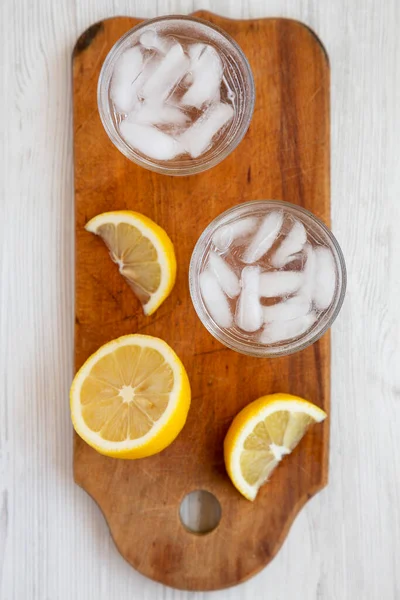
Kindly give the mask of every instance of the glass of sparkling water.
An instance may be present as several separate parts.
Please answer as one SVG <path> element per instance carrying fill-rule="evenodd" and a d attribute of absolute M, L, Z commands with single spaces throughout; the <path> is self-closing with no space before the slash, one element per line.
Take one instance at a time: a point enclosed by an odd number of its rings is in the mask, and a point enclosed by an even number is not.
<path fill-rule="evenodd" d="M 330 327 L 340 311 L 346 291 L 346 270 L 343 254 L 333 234 L 320 220 L 307 210 L 286 202 L 268 200 L 248 202 L 233 207 L 220 215 L 204 230 L 193 251 L 189 272 L 190 292 L 195 309 L 201 321 L 213 336 L 228 347 L 244 354 L 262 357 L 282 356 L 301 350 L 315 342 Z"/>
<path fill-rule="evenodd" d="M 113 47 L 105 59 L 98 82 L 98 106 L 101 119 L 107 133 L 114 145 L 133 162 L 157 172 L 172 175 L 185 175 L 198 173 L 216 165 L 235 149 L 247 131 L 254 109 L 254 82 L 249 64 L 241 49 L 230 36 L 210 23 L 195 18 L 182 16 L 167 16 L 146 21 L 126 33 Z"/>

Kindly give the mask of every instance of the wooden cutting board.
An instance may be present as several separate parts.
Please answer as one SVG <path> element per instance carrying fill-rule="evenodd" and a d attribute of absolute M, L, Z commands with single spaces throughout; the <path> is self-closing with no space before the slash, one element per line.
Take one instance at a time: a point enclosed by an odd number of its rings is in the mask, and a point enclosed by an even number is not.
<path fill-rule="evenodd" d="M 329 421 L 310 430 L 292 455 L 284 459 L 254 503 L 244 500 L 231 484 L 224 468 L 222 442 L 233 416 L 249 402 L 264 394 L 281 391 L 303 396 L 329 411 L 330 369 L 330 335 L 303 351 L 285 358 L 263 359 L 244 356 L 225 348 L 208 333 L 196 315 L 189 295 L 188 270 L 192 249 L 205 226 L 220 213 L 235 204 L 254 199 L 282 199 L 306 207 L 328 224 L 330 214 L 329 65 L 326 53 L 313 32 L 296 21 L 277 19 L 234 21 L 201 11 L 198 16 L 222 27 L 239 43 L 249 60 L 255 77 L 256 101 L 253 120 L 245 139 L 229 157 L 208 172 L 183 178 L 163 176 L 138 167 L 122 155 L 109 140 L 101 124 L 96 104 L 96 87 L 101 66 L 109 50 L 121 35 L 141 21 L 132 17 L 112 18 L 92 26 L 79 37 L 73 56 L 76 235 L 76 308 L 75 361 L 77 369 L 101 344 L 124 334 L 139 332 L 161 337 L 173 347 L 186 366 L 192 385 L 192 404 L 187 424 L 177 440 L 160 455 L 132 462 L 102 457 L 75 435 L 74 452 L 74 479 L 93 497 L 103 512 L 118 550 L 132 566 L 152 579 L 177 588 L 192 590 L 214 590 L 242 582 L 269 563 L 281 546 L 297 513 L 309 498 L 327 484 Z M 110 259 L 102 241 L 84 230 L 85 223 L 99 212 L 130 208 L 144 213 L 165 228 L 175 244 L 179 271 L 174 291 L 152 317 L 144 317 L 139 304 Z M 186 493 L 201 489 L 214 493 L 222 506 L 222 518 L 217 528 L 205 536 L 188 532 L 180 522 L 179 506 Z"/>

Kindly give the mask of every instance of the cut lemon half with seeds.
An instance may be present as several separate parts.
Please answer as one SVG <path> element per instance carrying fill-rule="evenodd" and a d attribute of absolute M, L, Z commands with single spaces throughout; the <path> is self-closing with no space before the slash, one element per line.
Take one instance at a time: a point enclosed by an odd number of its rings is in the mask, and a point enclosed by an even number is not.
<path fill-rule="evenodd" d="M 174 285 L 176 277 L 176 261 L 173 244 L 164 230 L 148 217 L 133 211 L 116 211 L 99 214 L 86 224 L 85 229 L 90 232 L 100 236 L 108 247 L 112 259 L 119 267 L 120 271 L 141 303 L 145 314 L 152 315 L 170 293 Z"/>
<path fill-rule="evenodd" d="M 246 406 L 234 419 L 224 440 L 224 457 L 227 471 L 235 487 L 249 500 L 254 500 L 260 488 L 269 478 L 271 474 L 284 456 L 291 453 L 300 441 L 311 424 L 323 421 L 327 415 L 322 409 L 304 399 L 287 394 L 280 393 L 262 397 Z"/>
<path fill-rule="evenodd" d="M 99 452 L 108 456 L 133 459 L 149 456 L 166 448 L 176 437 L 184 426 L 189 409 L 191 396 L 189 380 L 183 364 L 173 350 L 161 339 L 149 336 L 136 334 L 122 337 L 105 344 L 86 361 L 74 378 L 70 392 L 70 400 L 72 421 L 77 434 Z"/>

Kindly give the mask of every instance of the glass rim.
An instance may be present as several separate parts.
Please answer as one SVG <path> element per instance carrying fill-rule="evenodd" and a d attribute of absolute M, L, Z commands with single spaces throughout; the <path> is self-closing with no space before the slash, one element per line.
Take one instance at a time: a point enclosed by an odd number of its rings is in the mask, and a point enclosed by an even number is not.
<path fill-rule="evenodd" d="M 263 358 L 269 358 L 289 355 L 302 350 L 313 344 L 324 335 L 336 319 L 340 311 L 344 301 L 347 285 L 347 272 L 344 256 L 336 237 L 323 221 L 307 209 L 298 205 L 282 200 L 254 200 L 235 205 L 215 217 L 204 230 L 195 244 L 190 261 L 189 270 L 189 289 L 193 305 L 200 320 L 209 333 L 225 346 L 242 354 Z M 338 282 L 334 299 L 322 318 L 304 334 L 290 340 L 280 342 L 270 345 L 241 341 L 228 334 L 227 331 L 215 324 L 204 304 L 199 287 L 199 270 L 195 274 L 195 269 L 199 266 L 207 245 L 216 229 L 220 225 L 236 212 L 257 207 L 257 206 L 274 207 L 278 206 L 308 218 L 320 229 L 329 242 L 329 247 L 334 255 L 337 270 Z"/>
<path fill-rule="evenodd" d="M 146 19 L 137 24 L 116 41 L 109 51 L 104 61 L 99 75 L 97 87 L 97 105 L 102 124 L 110 140 L 117 149 L 130 160 L 136 164 L 147 169 L 161 174 L 177 176 L 185 176 L 203 172 L 215 166 L 224 160 L 240 143 L 244 137 L 250 125 L 254 110 L 255 100 L 255 87 L 253 74 L 248 60 L 243 51 L 235 40 L 226 32 L 218 26 L 204 19 L 187 15 L 175 14 Z M 226 147 L 222 148 L 220 152 L 197 165 L 177 166 L 159 165 L 155 160 L 140 156 L 125 142 L 112 123 L 108 95 L 108 88 L 112 73 L 111 69 L 114 61 L 128 39 L 140 29 L 156 23 L 175 20 L 197 23 L 212 30 L 223 37 L 236 51 L 242 62 L 246 79 L 249 85 L 249 91 L 246 108 L 241 122 L 237 131 Z M 108 81 L 107 88 L 103 86 Z"/>

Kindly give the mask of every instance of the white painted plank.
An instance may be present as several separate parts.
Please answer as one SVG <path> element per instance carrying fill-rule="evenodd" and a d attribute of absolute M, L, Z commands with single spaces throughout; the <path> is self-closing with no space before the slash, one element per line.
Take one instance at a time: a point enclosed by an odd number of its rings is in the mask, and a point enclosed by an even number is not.
<path fill-rule="evenodd" d="M 400 322 L 397 309 L 400 292 L 400 239 L 396 226 L 400 219 L 400 123 L 398 117 L 400 50 L 397 33 L 400 22 L 398 1 L 351 0 L 245 0 L 199 1 L 57 0 L 3 0 L 0 6 L 0 192 L 0 391 L 0 597 L 5 600 L 81 599 L 196 600 L 208 598 L 230 600 L 261 598 L 314 600 L 319 599 L 397 600 L 400 596 L 400 441 Z M 73 324 L 73 207 L 70 56 L 76 37 L 93 22 L 120 13 L 148 17 L 158 14 L 187 12 L 202 8 L 236 18 L 280 15 L 303 20 L 317 31 L 329 51 L 332 69 L 332 201 L 333 227 L 348 260 L 349 286 L 345 306 L 333 329 L 330 485 L 301 512 L 278 556 L 267 569 L 241 587 L 209 595 L 180 592 L 163 587 L 135 573 L 116 552 L 102 516 L 91 500 L 73 484 L 71 473 L 72 448 L 67 393 L 72 374 Z"/>

